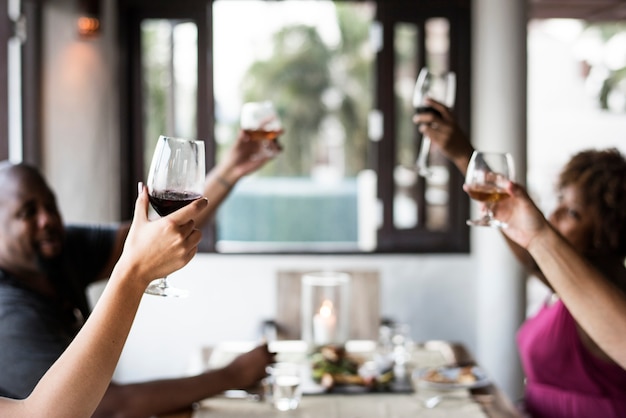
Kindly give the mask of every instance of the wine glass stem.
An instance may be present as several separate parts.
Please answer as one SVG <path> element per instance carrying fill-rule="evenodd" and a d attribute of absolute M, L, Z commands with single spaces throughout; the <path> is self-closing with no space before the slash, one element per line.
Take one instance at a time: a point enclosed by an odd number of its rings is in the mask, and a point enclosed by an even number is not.
<path fill-rule="evenodd" d="M 494 219 L 494 214 L 492 208 L 492 203 L 488 203 L 485 205 L 486 217 L 489 219 Z"/>
<path fill-rule="evenodd" d="M 429 156 L 431 140 L 428 136 L 423 136 L 416 164 L 421 175 L 425 175 L 429 173 L 428 166 L 428 156 Z"/>

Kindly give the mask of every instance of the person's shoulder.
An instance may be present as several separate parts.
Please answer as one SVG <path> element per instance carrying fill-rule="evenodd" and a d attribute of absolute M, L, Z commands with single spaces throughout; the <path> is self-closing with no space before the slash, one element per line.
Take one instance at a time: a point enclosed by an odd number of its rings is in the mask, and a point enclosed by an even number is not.
<path fill-rule="evenodd" d="M 10 335 L 21 334 L 33 329 L 39 329 L 41 318 L 41 313 L 45 311 L 46 307 L 41 298 L 37 297 L 33 292 L 20 286 L 0 282 L 0 337 L 7 337 L 7 332 Z M 3 338 L 3 345 L 9 342 Z"/>
<path fill-rule="evenodd" d="M 65 225 L 66 241 L 71 242 L 85 242 L 103 239 L 109 240 L 114 238 L 122 226 L 120 223 L 105 223 L 97 224 L 69 224 Z"/>
<path fill-rule="evenodd" d="M 1 269 L 0 270 L 0 310 L 7 305 L 5 301 L 19 297 L 23 295 L 25 291 L 21 285 L 19 279 Z"/>

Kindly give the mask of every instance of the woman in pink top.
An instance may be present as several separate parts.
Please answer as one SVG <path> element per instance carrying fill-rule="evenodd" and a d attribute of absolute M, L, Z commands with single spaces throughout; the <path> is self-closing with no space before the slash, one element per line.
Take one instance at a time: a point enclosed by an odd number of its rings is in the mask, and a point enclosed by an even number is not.
<path fill-rule="evenodd" d="M 539 278 L 554 291 L 556 302 L 547 303 L 536 316 L 526 321 L 518 332 L 518 346 L 527 382 L 524 400 L 524 408 L 533 418 L 609 418 L 626 416 L 626 160 L 616 149 L 599 151 L 591 150 L 576 154 L 563 169 L 558 182 L 559 204 L 547 220 L 520 185 L 509 183 L 509 198 L 499 202 L 495 209 L 495 216 L 509 225 L 502 231 L 513 252 L 535 277 Z M 449 110 L 437 102 L 431 104 L 441 113 L 441 117 L 429 113 L 417 115 L 414 120 L 464 174 L 473 148 L 459 128 Z"/>

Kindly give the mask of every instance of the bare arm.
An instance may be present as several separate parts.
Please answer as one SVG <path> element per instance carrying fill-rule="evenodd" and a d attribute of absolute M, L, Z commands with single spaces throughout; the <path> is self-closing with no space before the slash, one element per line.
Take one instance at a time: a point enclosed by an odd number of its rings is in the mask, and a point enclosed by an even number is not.
<path fill-rule="evenodd" d="M 509 187 L 510 198 L 498 203 L 495 214 L 497 218 L 506 221 L 509 226 L 504 231 L 508 238 L 527 250 L 536 262 L 551 286 L 559 295 L 578 324 L 602 351 L 622 367 L 626 369 L 626 295 L 567 242 L 547 221 L 522 187 L 511 183 Z"/>
<path fill-rule="evenodd" d="M 194 227 L 193 217 L 207 205 L 204 198 L 171 215 L 156 222 L 149 222 L 147 218 L 148 200 L 145 188 L 136 202 L 134 222 L 122 257 L 116 266 L 107 285 L 92 314 L 71 344 L 45 374 L 29 396 L 22 400 L 11 400 L 0 397 L 0 410 L 3 416 L 90 417 L 100 401 L 110 381 L 130 329 L 144 289 L 151 280 L 177 270 L 189 262 L 197 250 L 201 235 Z"/>
<path fill-rule="evenodd" d="M 429 99 L 428 104 L 437 110 L 442 115 L 439 118 L 435 113 L 428 112 L 414 115 L 413 122 L 419 125 L 420 132 L 430 137 L 433 144 L 435 144 L 448 159 L 452 161 L 462 174 L 465 175 L 469 161 L 474 150 L 474 148 L 465 134 L 457 124 L 450 110 L 444 105 L 436 101 Z M 505 237 L 507 244 L 512 252 L 529 273 L 534 275 L 544 282 L 546 285 L 550 286 L 533 259 L 527 251 L 516 243 Z"/>
<path fill-rule="evenodd" d="M 190 218 L 206 206 L 206 200 L 201 200 L 169 217 L 153 223 L 147 221 L 147 194 L 144 188 L 136 206 L 134 225 L 126 243 L 125 252 L 113 272 L 110 280 L 94 311 L 81 331 L 63 355 L 42 379 L 27 401 L 36 407 L 52 402 L 53 407 L 47 406 L 44 413 L 49 416 L 50 411 L 59 412 L 59 416 L 89 416 L 98 403 L 108 384 L 127 336 L 144 289 L 151 280 L 179 269 L 194 256 L 200 236 Z M 63 405 L 70 409 L 62 413 L 57 405 Z"/>
<path fill-rule="evenodd" d="M 246 389 L 258 383 L 266 374 L 266 366 L 274 361 L 274 356 L 268 350 L 267 345 L 261 345 L 238 357 L 230 364 L 223 368 L 206 372 L 196 376 L 183 378 L 159 380 L 141 383 L 122 385 L 111 384 L 93 418 L 117 415 L 128 417 L 145 417 L 166 414 L 190 408 L 193 403 L 218 394 L 230 389 Z"/>
<path fill-rule="evenodd" d="M 273 158 L 266 155 L 262 155 L 258 154 L 261 143 L 253 140 L 241 130 L 238 135 L 234 143 L 219 163 L 207 174 L 204 190 L 204 196 L 209 200 L 209 205 L 205 211 L 196 220 L 197 226 L 202 227 L 212 219 L 216 211 L 220 205 L 229 194 L 233 187 L 242 177 L 259 169 Z M 272 142 L 269 146 L 274 150 L 278 152 L 282 149 L 277 142 Z"/>

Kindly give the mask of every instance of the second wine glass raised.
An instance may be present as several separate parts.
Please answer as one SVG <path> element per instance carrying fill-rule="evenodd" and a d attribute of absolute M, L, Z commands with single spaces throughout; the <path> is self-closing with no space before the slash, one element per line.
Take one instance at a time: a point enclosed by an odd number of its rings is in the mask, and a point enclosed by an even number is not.
<path fill-rule="evenodd" d="M 429 112 L 441 117 L 440 112 L 426 104 L 426 99 L 431 98 L 439 102 L 448 107 L 452 107 L 454 105 L 456 90 L 456 76 L 454 72 L 435 73 L 425 67 L 420 71 L 415 85 L 412 104 L 417 114 Z M 425 177 L 432 176 L 432 171 L 429 167 L 428 161 L 431 141 L 429 137 L 425 135 L 422 138 L 418 155 L 416 162 L 416 168 L 419 174 Z"/>
<path fill-rule="evenodd" d="M 506 228 L 506 223 L 494 218 L 493 207 L 497 202 L 509 197 L 506 187 L 508 181 L 514 181 L 515 174 L 514 165 L 512 157 L 509 153 L 503 153 L 474 151 L 468 165 L 465 181 L 465 189 L 470 197 L 474 200 L 485 203 L 485 212 L 481 218 L 473 220 L 468 220 L 467 224 L 471 226 L 487 226 L 499 228 Z"/>
<path fill-rule="evenodd" d="M 272 146 L 282 132 L 282 123 L 274 106 L 271 101 L 261 101 L 259 102 L 246 102 L 242 107 L 240 121 L 241 128 L 254 141 L 259 141 L 259 152 L 257 157 L 272 157 L 276 155 L 276 151 Z"/>

